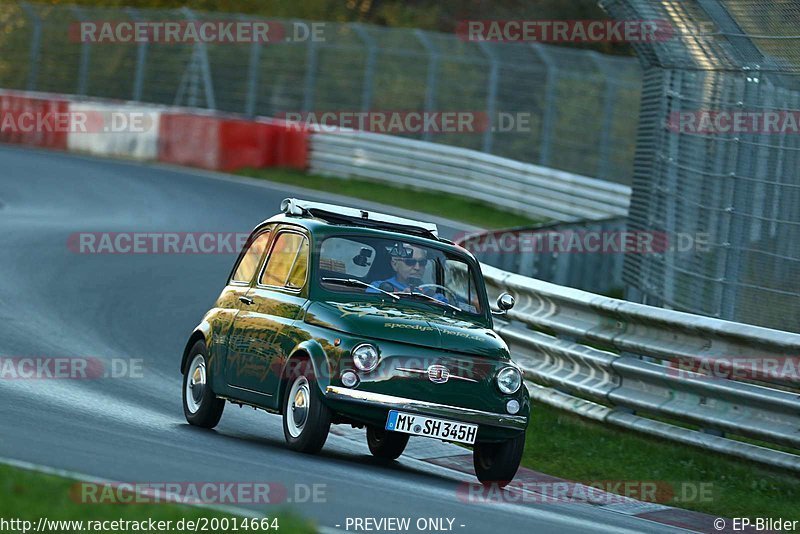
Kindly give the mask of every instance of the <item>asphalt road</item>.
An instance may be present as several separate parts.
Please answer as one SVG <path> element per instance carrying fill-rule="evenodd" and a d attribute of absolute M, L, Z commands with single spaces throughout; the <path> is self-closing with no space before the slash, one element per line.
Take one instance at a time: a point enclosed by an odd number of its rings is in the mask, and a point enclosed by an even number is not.
<path fill-rule="evenodd" d="M 67 154 L 1 146 L 0 157 L 0 357 L 88 357 L 142 361 L 141 376 L 87 380 L 0 380 L 0 456 L 113 480 L 129 482 L 231 481 L 279 483 L 290 490 L 324 484 L 324 502 L 282 504 L 324 526 L 344 529 L 348 517 L 424 517 L 454 517 L 454 532 L 587 532 L 658 532 L 676 530 L 587 505 L 546 505 L 481 504 L 461 502 L 457 495 L 458 486 L 474 478 L 407 457 L 386 467 L 373 461 L 365 444 L 332 434 L 321 454 L 309 457 L 285 449 L 279 417 L 228 405 L 218 428 L 212 432 L 188 426 L 183 417 L 180 398 L 179 358 L 187 336 L 218 295 L 235 257 L 230 254 L 145 254 L 139 255 L 77 254 L 68 248 L 67 239 L 74 232 L 247 231 L 277 211 L 281 198 L 300 195 L 288 188 L 232 179 L 201 172 L 87 158 Z M 443 225 L 443 235 L 453 235 L 460 229 Z M 330 196 L 303 194 L 313 200 L 331 200 Z M 278 508 L 255 506 L 268 514 Z"/>

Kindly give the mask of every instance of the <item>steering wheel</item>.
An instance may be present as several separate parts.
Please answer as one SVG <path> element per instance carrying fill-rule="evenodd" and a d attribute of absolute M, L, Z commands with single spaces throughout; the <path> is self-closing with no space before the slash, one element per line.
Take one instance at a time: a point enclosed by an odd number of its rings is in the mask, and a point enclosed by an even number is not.
<path fill-rule="evenodd" d="M 438 284 L 431 283 L 427 284 L 423 284 L 416 286 L 418 289 L 433 288 L 439 289 L 443 290 L 445 298 L 448 298 L 448 303 L 454 304 L 459 301 L 458 295 L 451 289 L 447 287 Z M 449 294 L 452 300 L 449 299 L 447 294 Z"/>

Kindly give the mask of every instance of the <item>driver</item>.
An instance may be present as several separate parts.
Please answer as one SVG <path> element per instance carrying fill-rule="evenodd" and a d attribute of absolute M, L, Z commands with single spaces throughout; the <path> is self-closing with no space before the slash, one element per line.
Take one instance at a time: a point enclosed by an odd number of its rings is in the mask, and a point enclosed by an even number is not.
<path fill-rule="evenodd" d="M 397 243 L 389 250 L 391 266 L 396 275 L 384 280 L 377 280 L 371 283 L 385 291 L 394 292 L 411 292 L 413 288 L 421 284 L 428 260 L 427 256 L 428 252 L 425 248 L 417 246 Z M 378 292 L 373 289 L 367 289 L 366 292 Z"/>

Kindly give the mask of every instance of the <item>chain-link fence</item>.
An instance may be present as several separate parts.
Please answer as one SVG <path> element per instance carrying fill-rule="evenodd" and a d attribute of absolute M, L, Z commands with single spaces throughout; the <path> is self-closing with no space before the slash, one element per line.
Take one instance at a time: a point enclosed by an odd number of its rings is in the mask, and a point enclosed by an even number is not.
<path fill-rule="evenodd" d="M 707 234 L 709 243 L 691 250 L 627 256 L 624 275 L 630 299 L 727 319 L 793 331 L 800 329 L 800 96 L 800 7 L 796 0 L 694 0 L 690 1 L 604 0 L 600 3 L 617 19 L 666 19 L 677 32 L 669 41 L 636 46 L 644 68 L 642 105 L 629 229 L 665 232 L 666 236 Z"/>
<path fill-rule="evenodd" d="M 0 87 L 55 92 L 168 104 L 189 105 L 245 114 L 272 116 L 295 112 L 311 113 L 379 110 L 460 111 L 487 113 L 495 126 L 476 133 L 416 133 L 410 137 L 479 150 L 506 157 L 627 184 L 632 175 L 641 81 L 639 65 L 634 58 L 608 56 L 589 51 L 531 43 L 470 42 L 451 34 L 353 24 L 325 23 L 318 34 L 322 37 L 273 43 L 235 44 L 90 43 L 68 38 L 77 21 L 118 21 L 253 20 L 242 16 L 192 11 L 63 7 L 24 3 L 0 4 Z M 525 124 L 500 124 L 499 114 L 511 119 L 519 113 L 526 115 Z M 311 24 L 303 21 L 280 21 L 288 27 Z"/>

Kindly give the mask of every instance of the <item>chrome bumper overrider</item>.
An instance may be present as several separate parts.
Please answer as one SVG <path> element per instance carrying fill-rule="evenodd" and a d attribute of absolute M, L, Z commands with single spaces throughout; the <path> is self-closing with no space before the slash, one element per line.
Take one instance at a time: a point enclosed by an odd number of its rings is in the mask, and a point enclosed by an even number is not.
<path fill-rule="evenodd" d="M 326 392 L 326 398 L 333 400 L 350 402 L 363 405 L 381 408 L 398 410 L 451 419 L 462 422 L 523 430 L 527 424 L 527 417 L 523 416 L 494 413 L 410 399 L 334 386 L 328 386 Z"/>

